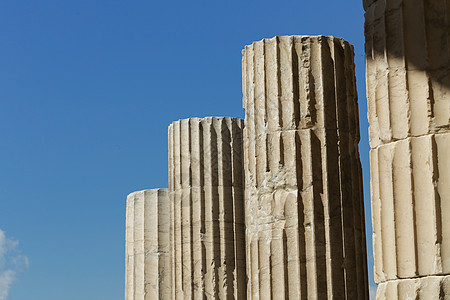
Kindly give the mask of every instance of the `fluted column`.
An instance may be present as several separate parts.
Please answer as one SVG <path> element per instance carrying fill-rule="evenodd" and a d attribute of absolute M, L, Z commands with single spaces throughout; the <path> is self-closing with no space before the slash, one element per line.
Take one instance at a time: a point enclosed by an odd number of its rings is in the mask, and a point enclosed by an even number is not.
<path fill-rule="evenodd" d="M 126 269 L 125 300 L 142 300 L 171 299 L 170 289 L 169 224 L 169 195 L 167 189 L 151 189 L 132 193 L 127 197 L 126 218 Z"/>
<path fill-rule="evenodd" d="M 246 293 L 244 212 L 243 191 L 242 136 L 243 120 L 225 117 L 209 117 L 201 119 L 197 118 L 179 120 L 169 126 L 169 181 L 171 221 L 171 259 L 173 276 L 172 283 L 172 299 L 245 299 Z"/>
<path fill-rule="evenodd" d="M 285 36 L 262 40 L 245 47 L 243 51 L 243 104 L 246 113 L 244 135 L 244 150 L 247 269 L 249 279 L 248 299 L 368 299 L 368 294 L 361 167 L 358 150 L 359 132 L 357 99 L 353 59 L 353 47 L 343 40 L 331 37 Z"/>
<path fill-rule="evenodd" d="M 447 276 L 450 272 L 450 70 L 450 39 L 449 30 L 450 0 L 365 0 L 366 72 L 370 144 L 371 148 L 371 186 L 374 256 L 375 262 L 375 281 L 380 284 L 376 299 L 406 299 L 403 295 L 417 295 L 412 299 L 439 299 L 450 296 Z"/>

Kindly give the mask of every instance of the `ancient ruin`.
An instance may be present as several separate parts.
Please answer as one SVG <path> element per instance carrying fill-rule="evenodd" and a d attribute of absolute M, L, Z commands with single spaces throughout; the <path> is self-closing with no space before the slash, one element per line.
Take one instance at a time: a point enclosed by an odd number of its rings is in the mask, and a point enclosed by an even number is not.
<path fill-rule="evenodd" d="M 321 36 L 282 36 L 255 42 L 243 49 L 243 101 L 245 120 L 223 117 L 192 118 L 176 121 L 169 126 L 169 189 L 148 190 L 129 194 L 127 201 L 126 255 L 126 299 L 368 299 L 368 287 L 361 168 L 358 151 L 359 133 L 358 109 L 353 60 L 353 47 L 343 39 Z M 365 9 L 366 65 L 371 175 L 371 191 L 375 282 L 379 284 L 376 299 L 450 299 L 450 0 L 363 0 Z"/>
<path fill-rule="evenodd" d="M 372 216 L 374 232 L 373 236 L 375 267 L 375 279 L 379 286 L 376 299 L 442 299 L 450 297 L 450 220 L 450 58 L 449 22 L 450 1 L 400 0 L 365 0 L 366 71 L 370 143 Z"/>
<path fill-rule="evenodd" d="M 155 212 L 146 213 L 139 192 L 129 196 L 127 227 L 127 299 L 215 299 L 342 299 L 368 299 L 368 292 L 361 170 L 358 149 L 359 133 L 358 110 L 353 59 L 353 47 L 344 40 L 331 37 L 287 36 L 261 40 L 245 47 L 243 54 L 243 101 L 246 114 L 245 120 L 215 117 L 186 119 L 174 122 L 169 127 L 169 182 L 168 197 L 153 198 L 153 202 L 166 201 L 163 214 L 171 225 L 164 232 L 164 259 L 169 255 L 170 263 L 165 268 L 146 273 L 139 270 L 147 253 L 154 244 L 143 245 L 136 234 L 143 225 L 141 215 L 155 216 Z M 166 274 L 162 282 L 170 282 L 170 291 L 165 290 L 158 294 L 143 287 L 158 288 L 154 280 Z M 153 229 L 148 230 L 154 234 L 158 232 L 159 222 L 152 222 Z M 153 243 L 160 241 L 153 237 Z"/>

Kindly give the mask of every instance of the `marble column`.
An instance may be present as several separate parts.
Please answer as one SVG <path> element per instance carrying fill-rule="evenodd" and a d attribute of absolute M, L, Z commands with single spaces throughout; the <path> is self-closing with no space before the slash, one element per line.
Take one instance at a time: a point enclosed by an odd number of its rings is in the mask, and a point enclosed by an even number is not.
<path fill-rule="evenodd" d="M 371 186 L 375 280 L 379 285 L 376 299 L 404 299 L 411 294 L 414 299 L 450 299 L 449 283 L 450 265 L 450 68 L 450 0 L 365 0 L 366 72 L 370 144 L 371 148 Z"/>
<path fill-rule="evenodd" d="M 174 122 L 169 126 L 169 176 L 171 235 L 172 292 L 172 299 L 246 299 L 245 242 L 243 189 L 242 142 L 242 134 L 243 120 L 225 117 L 208 117 L 202 119 L 196 118 L 186 119 Z"/>
<path fill-rule="evenodd" d="M 152 189 L 132 193 L 127 197 L 126 218 L 126 267 L 125 300 L 142 300 L 171 299 L 170 275 L 169 236 L 169 195 L 167 189 Z"/>
<path fill-rule="evenodd" d="M 368 299 L 368 293 L 361 167 L 358 150 L 359 133 L 358 108 L 355 80 L 353 46 L 341 39 L 322 36 L 282 36 L 255 42 L 243 49 L 243 105 L 245 110 L 244 151 L 247 271 L 249 279 L 248 299 Z"/>

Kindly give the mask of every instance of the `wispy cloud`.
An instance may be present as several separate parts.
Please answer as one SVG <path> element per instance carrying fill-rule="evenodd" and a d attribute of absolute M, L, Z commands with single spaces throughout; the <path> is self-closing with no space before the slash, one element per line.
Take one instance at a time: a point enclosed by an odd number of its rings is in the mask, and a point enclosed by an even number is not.
<path fill-rule="evenodd" d="M 18 273 L 24 270 L 28 267 L 29 263 L 28 258 L 19 252 L 18 247 L 19 242 L 15 240 L 6 237 L 5 232 L 0 229 L 0 300 L 7 300 L 9 292 L 12 284 L 15 280 Z"/>

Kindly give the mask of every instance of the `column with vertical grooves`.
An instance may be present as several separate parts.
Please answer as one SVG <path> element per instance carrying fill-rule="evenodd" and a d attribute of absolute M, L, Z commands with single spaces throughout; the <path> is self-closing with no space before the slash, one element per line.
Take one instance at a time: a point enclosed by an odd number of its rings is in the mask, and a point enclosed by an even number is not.
<path fill-rule="evenodd" d="M 248 277 L 248 299 L 368 299 L 368 291 L 361 167 L 358 150 L 359 132 L 358 109 L 353 60 L 353 47 L 342 39 L 320 36 L 283 36 L 259 41 L 245 47 L 243 51 L 243 105 L 246 112 L 244 134 L 244 151 L 247 271 Z"/>
<path fill-rule="evenodd" d="M 229 117 L 208 117 L 203 119 L 195 118 L 180 120 L 172 123 L 169 127 L 169 177 L 171 236 L 172 291 L 172 299 L 246 299 L 246 289 L 245 249 L 243 168 L 242 159 L 242 134 L 243 120 Z"/>
<path fill-rule="evenodd" d="M 445 0 L 366 0 L 365 27 L 366 45 L 366 80 L 368 104 L 369 132 L 370 146 L 374 148 L 380 145 L 409 137 L 415 137 L 433 133 L 445 133 L 450 131 L 450 27 L 450 0 Z"/>
<path fill-rule="evenodd" d="M 431 134 L 420 137 L 412 137 L 379 146 L 371 150 L 371 180 L 374 233 L 373 237 L 375 264 L 375 278 L 377 283 L 404 278 L 411 278 L 432 275 L 442 275 L 450 273 L 450 224 L 449 216 L 450 208 L 450 158 L 448 150 L 450 146 L 450 134 Z"/>
<path fill-rule="evenodd" d="M 169 195 L 167 189 L 152 189 L 132 193 L 127 197 L 126 218 L 126 269 L 125 300 L 138 300 L 171 299 L 170 290 L 170 260 L 169 251 L 170 247 L 169 226 Z"/>
<path fill-rule="evenodd" d="M 450 273 L 450 143 L 450 0 L 365 0 L 366 72 L 371 168 L 371 186 L 375 282 L 380 284 L 376 299 L 405 299 L 406 295 L 414 295 L 415 299 L 439 299 L 449 297 L 448 280 L 440 280 Z M 433 291 L 424 286 L 443 287 Z"/>

